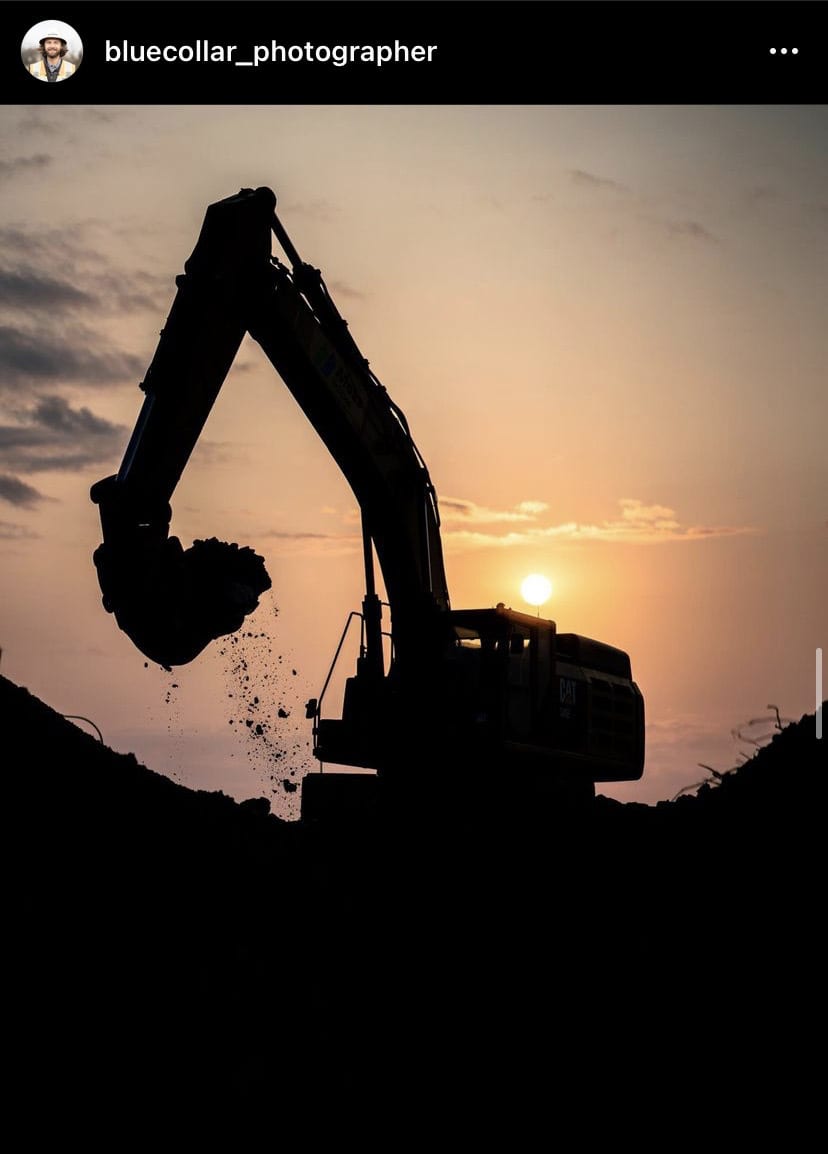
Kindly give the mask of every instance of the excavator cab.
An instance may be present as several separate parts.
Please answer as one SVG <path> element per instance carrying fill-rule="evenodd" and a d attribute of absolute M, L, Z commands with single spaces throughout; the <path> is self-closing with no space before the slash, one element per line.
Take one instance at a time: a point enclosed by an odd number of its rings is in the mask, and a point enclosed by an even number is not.
<path fill-rule="evenodd" d="M 482 746 L 497 746 L 508 763 L 534 777 L 561 774 L 589 778 L 591 782 L 639 780 L 644 767 L 644 712 L 641 692 L 632 680 L 629 656 L 615 647 L 574 634 L 558 634 L 555 622 L 534 617 L 499 605 L 494 609 L 450 612 L 457 639 L 457 657 L 472 677 L 470 729 Z"/>
<path fill-rule="evenodd" d="M 559 634 L 554 621 L 531 616 L 498 604 L 494 609 L 448 610 L 442 620 L 441 640 L 418 685 L 405 687 L 393 665 L 385 677 L 365 661 L 346 683 L 341 718 L 323 718 L 317 701 L 313 701 L 315 757 L 322 763 L 356 766 L 406 778 L 402 765 L 408 758 L 414 770 L 440 763 L 459 782 L 492 780 L 505 774 L 529 795 L 582 802 L 595 796 L 595 782 L 639 780 L 644 768 L 644 711 L 642 694 L 632 678 L 628 654 L 612 646 L 575 634 Z M 312 774 L 303 783 L 303 813 L 317 811 L 323 791 L 337 790 L 336 808 L 342 808 L 347 782 L 329 780 L 326 784 Z M 359 782 L 360 796 L 366 796 L 367 783 Z"/>

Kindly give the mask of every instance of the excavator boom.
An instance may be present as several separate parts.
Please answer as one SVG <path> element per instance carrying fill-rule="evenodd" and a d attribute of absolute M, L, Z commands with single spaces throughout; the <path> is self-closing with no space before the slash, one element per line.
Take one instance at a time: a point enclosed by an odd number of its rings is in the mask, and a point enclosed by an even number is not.
<path fill-rule="evenodd" d="M 192 659 L 212 638 L 216 623 L 207 604 L 191 593 L 202 572 L 190 556 L 190 581 L 181 578 L 181 553 L 167 542 L 171 497 L 247 331 L 258 342 L 332 454 L 352 488 L 361 509 L 365 539 L 375 546 L 389 601 L 400 660 L 418 642 L 421 614 L 449 607 L 435 490 L 404 415 L 369 368 L 329 295 L 319 271 L 301 261 L 275 211 L 276 198 L 269 189 L 244 190 L 208 209 L 198 242 L 177 282 L 177 293 L 142 388 L 147 396 L 117 475 L 96 484 L 91 497 L 100 505 L 105 541 L 95 557 L 107 605 L 130 623 L 126 630 L 143 651 L 149 636 L 153 659 L 169 665 Z M 292 262 L 291 268 L 271 256 L 271 232 L 275 233 Z M 242 586 L 252 575 L 251 559 L 243 554 Z M 203 616 L 202 623 L 189 610 L 195 605 Z M 164 582 L 170 587 L 165 606 Z"/>

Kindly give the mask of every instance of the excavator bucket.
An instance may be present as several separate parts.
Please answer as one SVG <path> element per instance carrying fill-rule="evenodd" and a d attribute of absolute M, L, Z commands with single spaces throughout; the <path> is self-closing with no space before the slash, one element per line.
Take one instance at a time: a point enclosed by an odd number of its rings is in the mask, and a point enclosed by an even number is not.
<path fill-rule="evenodd" d="M 272 585 L 262 558 L 251 549 L 225 543 L 214 538 L 196 542 L 186 551 L 174 536 L 153 556 L 144 555 L 137 565 L 135 555 L 127 566 L 107 543 L 93 554 L 107 610 L 114 613 L 119 626 L 145 656 L 165 667 L 189 663 L 213 640 L 236 631 L 259 604 L 259 596 Z"/>
<path fill-rule="evenodd" d="M 145 656 L 165 667 L 190 663 L 212 640 L 236 631 L 259 604 L 259 596 L 272 586 L 262 558 L 251 549 L 213 539 L 198 540 L 185 551 L 177 537 L 166 537 L 168 519 L 156 510 L 154 519 L 131 508 L 116 480 L 109 477 L 92 488 L 92 499 L 100 506 L 105 540 L 93 555 L 106 611 L 114 613 L 119 626 Z M 106 531 L 112 521 L 118 525 L 118 532 Z"/>

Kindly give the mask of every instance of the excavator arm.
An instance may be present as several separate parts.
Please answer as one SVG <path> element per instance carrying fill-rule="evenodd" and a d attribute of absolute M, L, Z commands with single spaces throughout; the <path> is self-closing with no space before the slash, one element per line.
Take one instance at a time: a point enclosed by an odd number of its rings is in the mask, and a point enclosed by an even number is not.
<path fill-rule="evenodd" d="M 93 485 L 91 496 L 100 509 L 103 541 L 94 558 L 106 607 L 141 651 L 164 666 L 190 662 L 214 638 L 238 629 L 270 582 L 258 555 L 211 540 L 184 550 L 177 538 L 169 536 L 170 500 L 247 331 L 259 343 L 351 484 L 362 512 L 368 589 L 366 611 L 372 660 L 381 665 L 380 608 L 373 586 L 372 547 L 376 550 L 391 608 L 396 650 L 402 662 L 422 644 L 424 617 L 449 607 L 434 488 L 402 412 L 369 368 L 328 293 L 320 272 L 302 261 L 275 212 L 276 198 L 270 189 L 244 190 L 208 208 L 198 241 L 177 283 L 177 293 L 142 386 L 146 397 L 118 473 Z M 291 267 L 271 255 L 271 233 L 278 239 Z"/>

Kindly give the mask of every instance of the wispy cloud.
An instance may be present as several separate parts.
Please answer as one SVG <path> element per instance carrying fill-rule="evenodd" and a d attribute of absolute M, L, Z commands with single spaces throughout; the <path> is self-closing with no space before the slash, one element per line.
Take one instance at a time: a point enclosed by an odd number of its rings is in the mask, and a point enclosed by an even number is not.
<path fill-rule="evenodd" d="M 4 309 L 25 310 L 58 310 L 67 314 L 85 310 L 97 318 L 101 312 L 111 314 L 142 309 L 156 311 L 168 305 L 174 288 L 170 279 L 135 267 L 116 270 L 93 237 L 97 227 L 90 223 L 76 222 L 71 228 L 38 230 L 12 225 L 0 227 L 0 247 L 3 253 L 3 266 L 0 270 L 0 304 Z M 55 267 L 71 269 L 71 278 L 54 273 Z"/>
<path fill-rule="evenodd" d="M 755 185 L 747 189 L 745 195 L 745 199 L 748 205 L 752 206 L 780 200 L 780 194 L 777 189 L 767 185 Z"/>
<path fill-rule="evenodd" d="M 22 133 L 28 134 L 42 132 L 52 135 L 60 131 L 57 125 L 50 120 L 38 109 L 29 109 L 18 122 L 18 130 Z"/>
<path fill-rule="evenodd" d="M 630 498 L 619 500 L 619 516 L 597 523 L 570 521 L 544 524 L 550 505 L 539 500 L 526 500 L 511 508 L 497 510 L 462 498 L 444 497 L 440 499 L 443 544 L 448 553 L 490 548 L 501 549 L 534 547 L 556 541 L 584 543 L 655 544 L 679 541 L 689 542 L 756 533 L 756 528 L 748 526 L 684 525 L 671 507 Z M 359 511 L 354 509 L 338 510 L 325 508 L 325 514 L 338 516 L 344 532 L 302 532 L 270 528 L 255 534 L 256 539 L 278 541 L 278 548 L 292 552 L 319 555 L 353 552 L 361 548 L 361 536 L 350 527 L 359 522 Z"/>
<path fill-rule="evenodd" d="M 297 531 L 291 531 L 270 529 L 257 535 L 264 538 L 297 541 L 358 541 L 357 535 L 352 533 L 342 534 L 333 534 Z"/>
<path fill-rule="evenodd" d="M 95 299 L 91 295 L 81 290 L 75 285 L 35 271 L 26 270 L 0 269 L 0 305 L 17 309 L 44 308 L 58 306 L 81 306 L 94 304 Z"/>
<path fill-rule="evenodd" d="M 503 510 L 495 510 L 464 499 L 443 496 L 439 501 L 441 521 L 447 523 L 483 524 L 501 522 L 527 522 L 536 519 L 538 515 L 547 510 L 548 506 L 545 502 L 526 500 L 511 509 Z"/>
<path fill-rule="evenodd" d="M 35 488 L 23 482 L 19 478 L 6 474 L 0 474 L 0 498 L 15 506 L 26 508 L 33 507 L 43 500 L 44 496 Z"/>
<path fill-rule="evenodd" d="M 92 243 L 95 225 L 81 222 L 68 229 L 38 229 L 11 224 L 0 227 L 0 393 L 18 398 L 25 389 L 53 392 L 80 385 L 116 385 L 139 380 L 146 367 L 144 361 L 117 346 L 102 326 L 103 319 L 143 310 L 159 311 L 159 301 L 168 307 L 172 290 L 153 273 L 133 268 L 125 274 L 116 271 L 101 245 Z"/>
<path fill-rule="evenodd" d="M 254 534 L 256 540 L 272 541 L 276 552 L 286 555 L 300 555 L 324 557 L 330 557 L 357 553 L 362 547 L 361 534 L 350 531 L 339 533 L 324 533 L 270 529 Z"/>
<path fill-rule="evenodd" d="M 89 107 L 76 110 L 81 118 L 93 123 L 115 123 L 128 117 L 132 114 L 132 109 L 104 109 L 93 107 Z"/>
<path fill-rule="evenodd" d="M 676 236 L 715 243 L 719 243 L 719 238 L 698 221 L 690 220 L 673 220 L 667 219 L 661 222 L 668 232 Z"/>
<path fill-rule="evenodd" d="M 26 257 L 27 262 L 44 260 L 48 258 L 49 253 L 57 254 L 59 259 L 72 258 L 82 258 L 89 249 L 80 240 L 82 226 L 77 224 L 70 228 L 24 227 L 16 224 L 8 224 L 0 227 L 0 244 L 7 260 L 10 254 L 20 254 Z"/>
<path fill-rule="evenodd" d="M 36 539 L 39 535 L 28 527 L 13 523 L 0 521 L 0 539 L 7 540 L 31 540 Z"/>
<path fill-rule="evenodd" d="M 57 387 L 68 384 L 113 384 L 136 379 L 143 373 L 145 365 L 138 357 L 108 346 L 100 335 L 79 326 L 62 333 L 54 326 L 33 331 L 0 324 L 0 390 L 26 382 Z"/>
<path fill-rule="evenodd" d="M 337 218 L 340 210 L 333 202 L 325 199 L 310 199 L 310 200 L 290 202 L 285 208 L 285 218 L 303 216 L 318 221 L 329 222 Z M 277 207 L 277 211 L 281 217 L 283 207 L 280 203 Z"/>
<path fill-rule="evenodd" d="M 579 169 L 572 169 L 569 173 L 571 179 L 574 184 L 585 187 L 608 191 L 618 194 L 628 195 L 631 191 L 628 186 L 620 182 Z"/>
<path fill-rule="evenodd" d="M 334 280 L 328 286 L 332 295 L 336 297 L 345 298 L 362 301 L 368 299 L 366 294 L 360 290 L 355 288 L 340 280 Z"/>
<path fill-rule="evenodd" d="M 18 122 L 18 130 L 22 133 L 30 134 L 35 133 L 46 133 L 50 135 L 64 132 L 64 129 L 60 127 L 36 106 L 23 110 L 23 114 Z M 92 107 L 74 107 L 72 114 L 72 122 L 103 123 L 114 123 L 132 115 L 132 109 L 103 109 Z"/>
<path fill-rule="evenodd" d="M 0 160 L 0 180 L 6 180 L 26 171 L 43 169 L 52 163 L 52 157 L 47 154 L 35 154 L 30 156 L 13 158 L 8 160 Z"/>
<path fill-rule="evenodd" d="M 669 237 L 708 243 L 720 243 L 720 238 L 699 220 L 672 212 L 669 204 L 660 203 L 658 199 L 617 180 L 582 169 L 567 170 L 566 176 L 570 184 L 585 192 L 595 194 L 587 198 L 593 203 L 604 206 L 607 210 L 620 214 L 621 219 Z M 555 200 L 553 193 L 547 191 L 532 198 L 536 203 Z M 753 190 L 757 196 L 763 193 L 759 190 Z"/>
<path fill-rule="evenodd" d="M 0 424 L 0 460 L 5 468 L 17 473 L 77 470 L 98 462 L 114 459 L 123 446 L 126 429 L 94 414 L 86 407 L 74 408 L 61 396 L 47 395 L 38 398 L 34 404 L 15 413 L 15 424 Z"/>
<path fill-rule="evenodd" d="M 522 547 L 555 540 L 585 542 L 605 542 L 655 544 L 670 541 L 694 541 L 748 534 L 756 531 L 752 526 L 682 525 L 674 510 L 665 506 L 645 503 L 637 499 L 628 498 L 619 501 L 620 516 L 597 524 L 571 521 L 548 525 L 534 524 L 524 529 L 503 533 L 489 532 L 473 529 L 450 528 L 443 534 L 447 549 L 502 548 Z"/>

